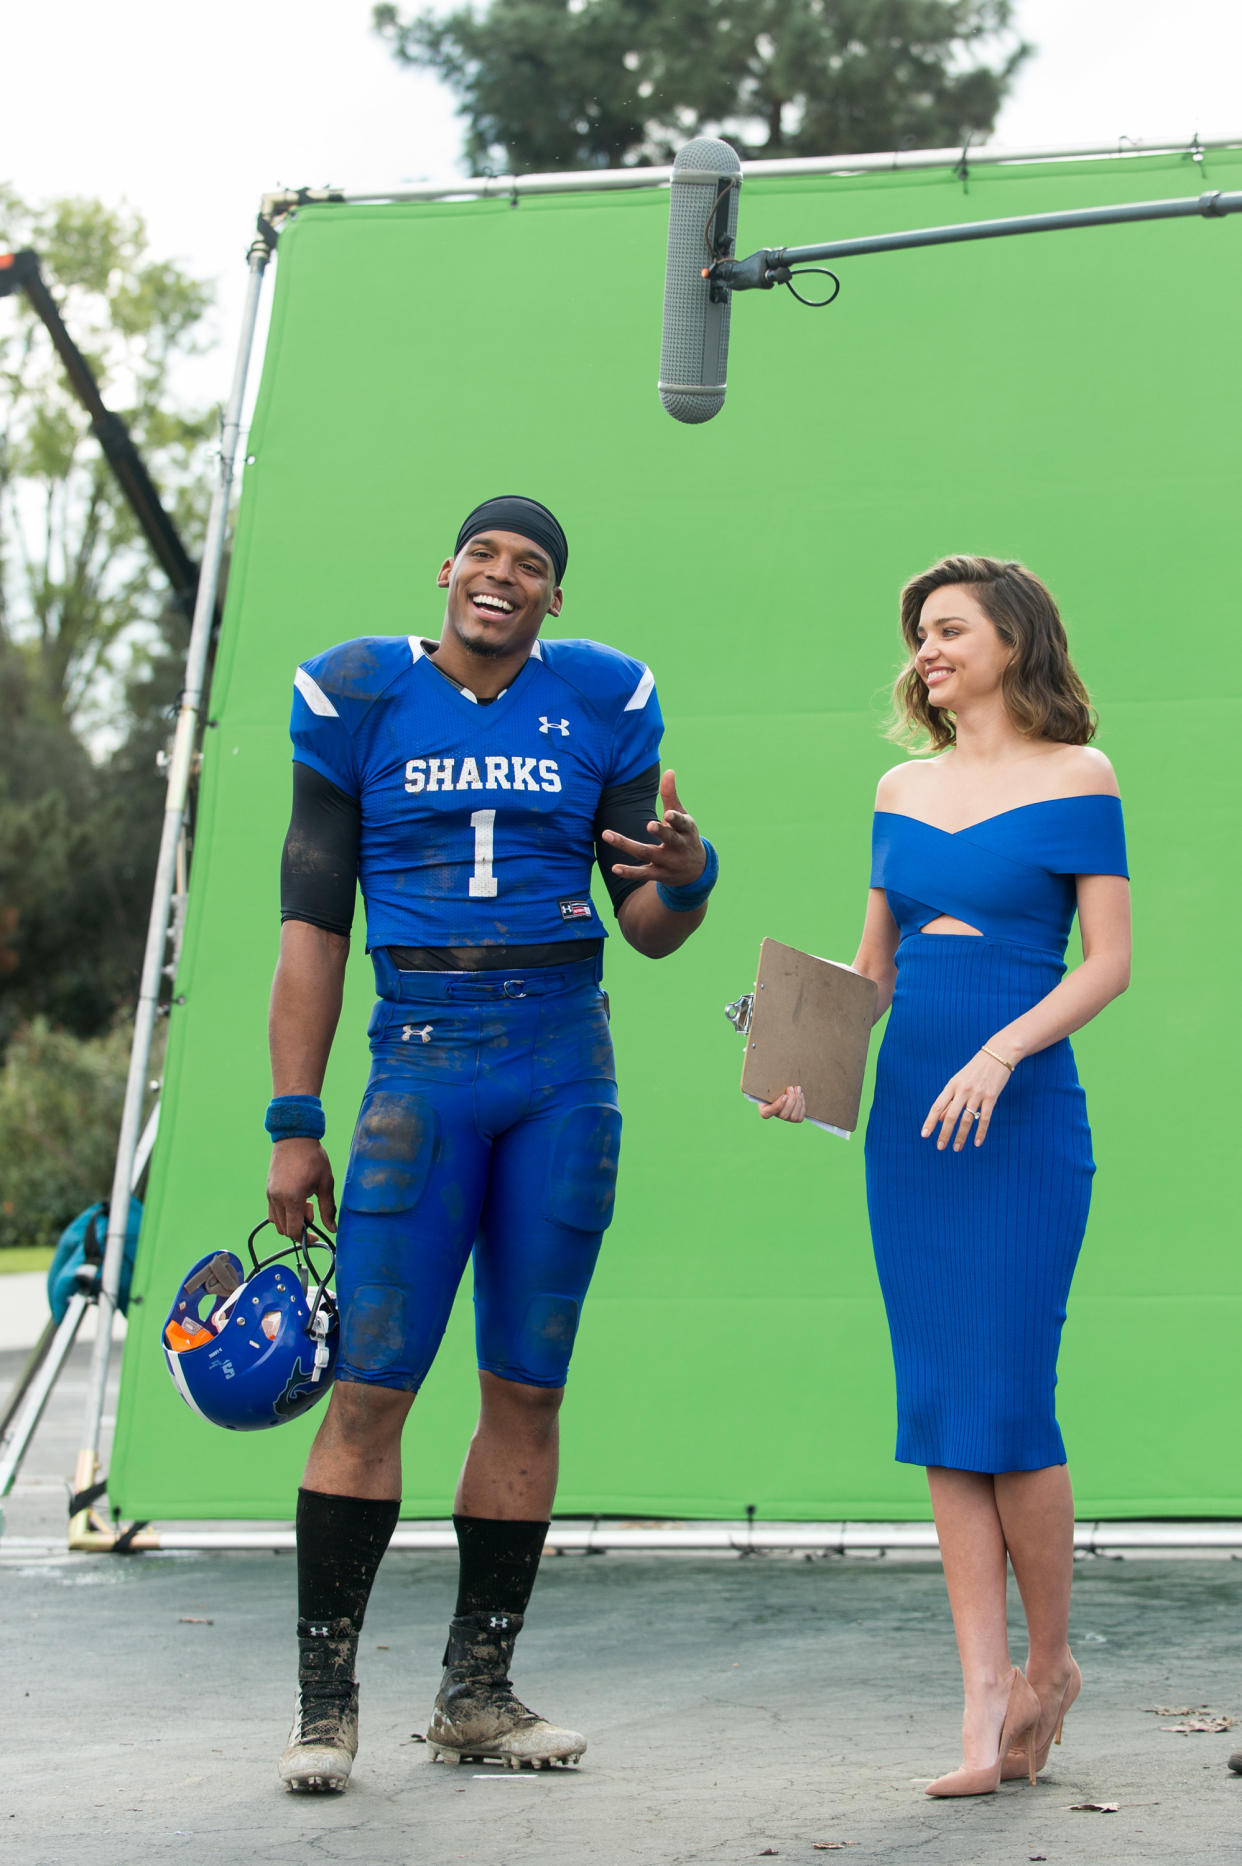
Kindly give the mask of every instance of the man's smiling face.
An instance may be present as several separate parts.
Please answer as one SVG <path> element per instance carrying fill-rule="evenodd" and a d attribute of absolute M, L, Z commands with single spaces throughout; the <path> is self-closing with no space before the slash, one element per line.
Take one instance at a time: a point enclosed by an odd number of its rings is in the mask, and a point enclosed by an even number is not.
<path fill-rule="evenodd" d="M 555 570 L 547 554 L 530 540 L 513 532 L 488 530 L 471 537 L 453 559 L 446 560 L 439 573 L 437 584 L 448 591 L 446 622 L 457 642 L 469 653 L 489 658 L 510 657 L 530 651 L 546 615 L 559 615 L 563 592 L 555 583 Z"/>

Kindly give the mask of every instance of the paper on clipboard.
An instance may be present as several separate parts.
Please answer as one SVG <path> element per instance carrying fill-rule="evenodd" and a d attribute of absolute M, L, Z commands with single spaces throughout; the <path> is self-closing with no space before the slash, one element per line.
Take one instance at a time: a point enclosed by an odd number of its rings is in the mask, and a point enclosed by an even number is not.
<path fill-rule="evenodd" d="M 741 1084 L 742 1095 L 758 1102 L 775 1100 L 791 1083 L 802 1086 L 809 1121 L 845 1139 L 857 1128 L 871 1030 L 875 1020 L 877 989 L 874 981 L 847 967 L 765 938 L 761 944 L 758 972 L 749 1019 Z"/>

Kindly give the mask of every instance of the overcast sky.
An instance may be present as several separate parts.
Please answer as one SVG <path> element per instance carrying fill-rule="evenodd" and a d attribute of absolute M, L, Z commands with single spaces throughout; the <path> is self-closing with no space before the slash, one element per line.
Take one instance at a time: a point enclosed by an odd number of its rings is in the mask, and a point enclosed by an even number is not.
<path fill-rule="evenodd" d="M 451 100 L 433 80 L 398 68 L 370 31 L 370 0 L 199 0 L 65 0 L 43 7 L 11 0 L 0 23 L 0 68 L 6 77 L 0 123 L 0 175 L 30 199 L 74 192 L 132 204 L 147 217 L 155 248 L 221 284 L 219 321 L 231 346 L 258 197 L 271 186 L 331 183 L 356 188 L 460 174 L 460 127 Z M 1002 113 L 994 139 L 1012 148 L 1185 137 L 1242 134 L 1242 2 L 1230 0 L 1017 0 L 1019 27 L 1038 48 Z M 228 361 L 219 355 L 212 368 L 224 393 Z"/>

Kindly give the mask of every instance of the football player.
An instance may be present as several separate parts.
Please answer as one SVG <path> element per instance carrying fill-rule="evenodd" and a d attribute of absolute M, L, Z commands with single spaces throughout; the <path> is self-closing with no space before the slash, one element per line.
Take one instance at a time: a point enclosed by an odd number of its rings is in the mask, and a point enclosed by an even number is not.
<path fill-rule="evenodd" d="M 625 654 L 586 640 L 539 640 L 544 617 L 560 615 L 568 546 L 556 517 L 533 499 L 492 498 L 469 515 L 437 577 L 448 598 L 439 642 L 408 636 L 352 639 L 297 668 L 293 709 L 293 812 L 282 860 L 282 941 L 271 1001 L 270 1218 L 292 1239 L 313 1216 L 332 1229 L 338 1221 L 319 1094 L 338 1017 L 357 884 L 379 993 L 368 1028 L 373 1058 L 340 1201 L 337 1272 L 342 1331 L 338 1375 L 297 1497 L 299 1695 L 279 1776 L 292 1789 L 344 1789 L 357 1748 L 356 1651 L 368 1595 L 400 1510 L 402 1425 L 437 1351 L 466 1262 L 472 1253 L 481 1410 L 454 1499 L 460 1584 L 429 1735 L 433 1759 L 496 1758 L 513 1767 L 577 1761 L 587 1743 L 522 1706 L 507 1676 L 548 1528 L 557 1480 L 558 1414 L 583 1301 L 612 1210 L 621 1122 L 600 964 L 605 930 L 588 892 L 597 860 L 624 938 L 653 959 L 675 952 L 703 920 L 718 864 L 658 762 L 662 724 L 651 671 Z"/>

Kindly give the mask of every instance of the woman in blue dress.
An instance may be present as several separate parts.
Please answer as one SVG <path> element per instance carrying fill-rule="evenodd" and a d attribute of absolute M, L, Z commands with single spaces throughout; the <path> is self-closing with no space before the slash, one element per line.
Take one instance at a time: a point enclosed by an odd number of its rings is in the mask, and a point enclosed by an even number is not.
<path fill-rule="evenodd" d="M 1072 1490 L 1054 1407 L 1057 1355 L 1068 1293 L 1086 1223 L 1094 1165 L 1085 1103 L 1068 1040 L 1128 985 L 1129 895 L 1120 802 L 1110 761 L 1088 745 L 1095 723 L 1053 599 L 1039 579 L 1017 563 L 956 555 L 911 580 L 901 594 L 901 624 L 909 658 L 895 689 L 901 727 L 925 732 L 935 754 L 891 769 L 877 788 L 871 892 L 855 968 L 877 981 L 881 1015 L 891 1004 L 866 1139 L 868 1214 L 893 1347 L 899 1421 L 896 1459 L 925 1465 L 966 1689 L 961 1766 L 926 1789 L 934 1797 L 980 1794 L 1041 1767 L 1082 1682 L 1067 1642 L 1074 1522 Z M 1025 1672 L 1011 1667 L 1006 1630 L 1006 1558 L 1012 1563 L 1029 1629 Z M 804 1116 L 801 1092 L 793 1088 L 762 1111 L 792 1121 Z M 1083 961 L 1066 973 L 1063 955 L 1076 909 Z"/>

